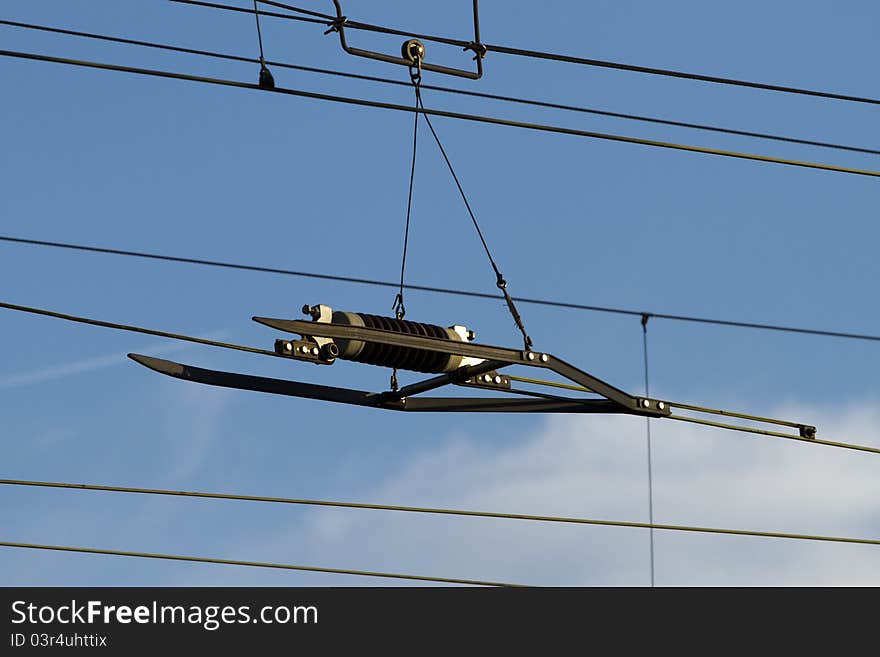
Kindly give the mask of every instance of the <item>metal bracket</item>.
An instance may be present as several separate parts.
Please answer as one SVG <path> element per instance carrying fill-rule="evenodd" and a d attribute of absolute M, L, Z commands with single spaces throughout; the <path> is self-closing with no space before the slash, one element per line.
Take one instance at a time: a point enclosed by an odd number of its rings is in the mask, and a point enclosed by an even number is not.
<path fill-rule="evenodd" d="M 254 321 L 284 332 L 310 336 L 315 335 L 330 338 L 344 338 L 401 347 L 448 353 L 492 361 L 491 370 L 508 365 L 516 364 L 548 369 L 575 383 L 587 388 L 615 404 L 620 412 L 651 417 L 667 417 L 671 412 L 668 404 L 658 400 L 635 397 L 550 354 L 421 336 L 404 334 L 386 330 L 338 324 L 258 317 L 253 317 Z M 452 382 L 448 374 L 428 381 L 432 382 Z M 421 388 L 420 384 L 413 384 L 410 388 Z M 488 367 L 479 374 L 491 371 Z M 476 373 L 468 372 L 468 379 Z"/>
<path fill-rule="evenodd" d="M 800 437 L 812 440 L 816 440 L 816 434 L 817 430 L 815 426 L 809 425 L 799 425 L 798 428 Z"/>
<path fill-rule="evenodd" d="M 333 364 L 339 352 L 338 347 L 332 342 L 328 342 L 322 346 L 315 341 L 306 339 L 300 340 L 293 340 L 275 339 L 274 349 L 277 354 L 292 359 L 326 365 Z"/>
<path fill-rule="evenodd" d="M 424 46 L 420 50 L 409 46 L 413 40 L 405 42 L 402 49 L 403 56 L 399 57 L 349 46 L 346 39 L 345 26 L 348 21 L 342 10 L 340 0 L 333 0 L 337 15 L 330 28 L 326 33 L 334 31 L 339 34 L 341 47 L 348 54 L 405 66 L 412 68 L 418 65 L 421 70 L 429 71 L 476 80 L 480 78 L 483 73 L 482 60 L 486 53 L 486 49 L 480 40 L 478 0 L 473 0 L 474 30 L 474 41 L 466 46 L 465 50 L 471 50 L 475 53 L 476 71 L 470 71 L 427 63 L 415 56 L 417 52 L 424 54 Z"/>
<path fill-rule="evenodd" d="M 496 371 L 491 371 L 474 377 L 471 377 L 459 383 L 458 385 L 470 387 L 499 390 L 510 390 L 511 386 L 509 378 L 500 374 Z"/>

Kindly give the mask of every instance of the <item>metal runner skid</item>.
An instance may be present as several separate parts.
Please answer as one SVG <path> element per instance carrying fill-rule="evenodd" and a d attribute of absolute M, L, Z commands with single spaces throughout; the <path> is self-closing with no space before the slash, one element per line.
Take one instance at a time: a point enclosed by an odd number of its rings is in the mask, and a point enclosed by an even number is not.
<path fill-rule="evenodd" d="M 274 353 L 287 358 L 325 365 L 332 364 L 340 354 L 336 341 L 346 341 L 401 350 L 395 353 L 417 354 L 430 352 L 471 359 L 471 363 L 396 390 L 372 392 L 236 373 L 210 370 L 138 354 L 128 354 L 133 360 L 157 372 L 180 379 L 210 385 L 390 410 L 416 412 L 479 412 L 624 414 L 680 420 L 767 435 L 805 440 L 815 440 L 816 428 L 810 425 L 632 395 L 546 352 L 507 348 L 361 326 L 332 323 L 329 319 L 314 321 L 253 317 L 254 321 L 285 333 L 302 335 L 302 340 L 277 339 Z M 673 414 L 674 410 L 713 414 L 797 429 L 797 434 L 714 422 L 693 417 Z M 506 395 L 491 397 L 427 397 L 419 395 L 451 385 L 483 389 Z M 499 374 L 500 369 L 518 366 L 548 370 L 572 382 L 568 384 Z M 512 388 L 511 381 L 562 388 L 600 397 L 560 396 Z M 510 396 L 525 394 L 528 398 Z"/>

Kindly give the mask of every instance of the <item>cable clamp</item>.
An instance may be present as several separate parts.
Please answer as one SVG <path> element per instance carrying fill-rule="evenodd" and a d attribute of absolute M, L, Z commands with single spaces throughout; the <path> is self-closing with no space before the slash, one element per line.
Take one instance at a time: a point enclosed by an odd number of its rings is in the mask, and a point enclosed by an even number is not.
<path fill-rule="evenodd" d="M 395 312 L 396 319 L 403 320 L 405 316 L 406 312 L 402 293 L 398 292 L 393 303 L 392 308 Z"/>
<path fill-rule="evenodd" d="M 265 63 L 265 61 L 261 56 L 260 63 L 261 66 L 259 75 L 258 86 L 263 89 L 275 89 L 275 82 L 273 76 Z"/>
<path fill-rule="evenodd" d="M 798 425 L 799 433 L 800 437 L 810 440 L 815 440 L 817 431 L 816 427 L 811 425 Z"/>
<path fill-rule="evenodd" d="M 402 58 L 409 63 L 409 72 L 411 80 L 416 87 L 421 83 L 422 71 L 422 65 L 426 51 L 424 46 L 418 39 L 409 39 L 402 44 L 401 51 Z"/>
<path fill-rule="evenodd" d="M 340 16 L 335 18 L 330 22 L 328 23 L 329 27 L 328 29 L 324 31 L 324 35 L 328 35 L 334 32 L 341 32 L 348 20 L 346 16 Z"/>
<path fill-rule="evenodd" d="M 484 59 L 487 53 L 487 49 L 485 45 L 475 42 L 471 42 L 462 48 L 465 52 L 469 50 L 475 53 L 474 60 L 480 60 Z"/>

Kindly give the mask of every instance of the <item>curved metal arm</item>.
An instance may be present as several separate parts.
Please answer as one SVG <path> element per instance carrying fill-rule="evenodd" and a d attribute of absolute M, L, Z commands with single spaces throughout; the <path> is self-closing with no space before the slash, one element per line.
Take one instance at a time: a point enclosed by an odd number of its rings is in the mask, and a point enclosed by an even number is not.
<path fill-rule="evenodd" d="M 421 69 L 475 80 L 481 78 L 483 73 L 482 60 L 485 55 L 486 51 L 480 40 L 478 0 L 473 0 L 474 28 L 474 41 L 465 48 L 474 51 L 477 70 L 475 72 L 422 62 Z M 404 58 L 352 47 L 347 44 L 345 33 L 345 25 L 348 19 L 343 13 L 340 0 L 333 0 L 337 16 L 329 30 L 338 32 L 341 46 L 345 52 L 353 55 L 410 67 L 414 66 L 414 61 Z"/>

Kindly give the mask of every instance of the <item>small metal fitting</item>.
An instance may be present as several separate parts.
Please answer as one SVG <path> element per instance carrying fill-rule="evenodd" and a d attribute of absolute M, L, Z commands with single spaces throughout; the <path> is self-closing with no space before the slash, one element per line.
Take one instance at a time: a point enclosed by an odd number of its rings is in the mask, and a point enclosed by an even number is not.
<path fill-rule="evenodd" d="M 416 39 L 409 39 L 402 44 L 401 51 L 402 57 L 414 65 L 416 65 L 423 61 L 425 56 L 425 47 L 421 42 Z"/>

